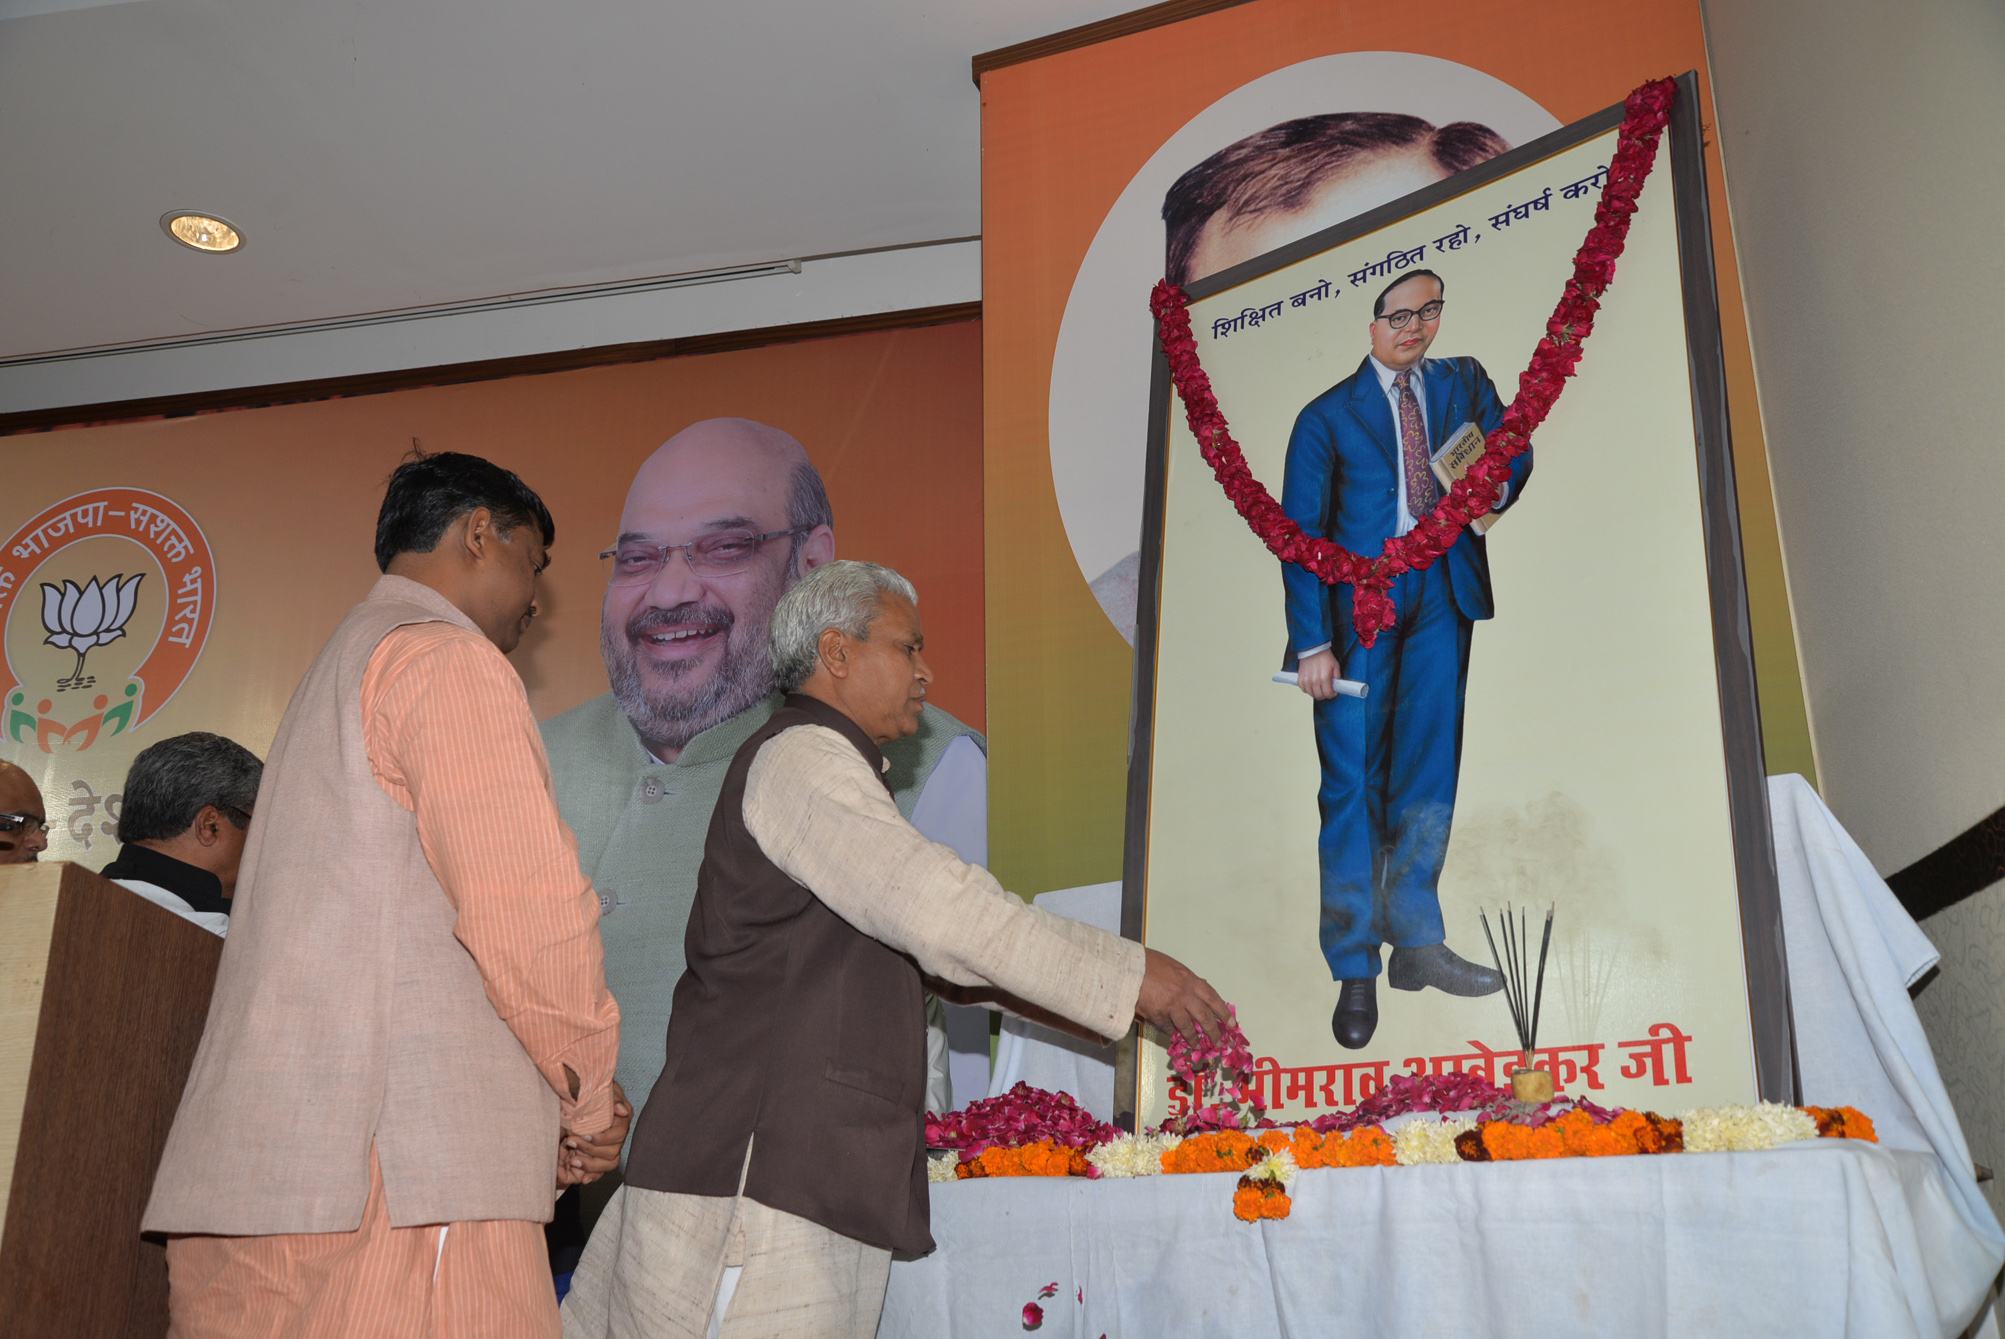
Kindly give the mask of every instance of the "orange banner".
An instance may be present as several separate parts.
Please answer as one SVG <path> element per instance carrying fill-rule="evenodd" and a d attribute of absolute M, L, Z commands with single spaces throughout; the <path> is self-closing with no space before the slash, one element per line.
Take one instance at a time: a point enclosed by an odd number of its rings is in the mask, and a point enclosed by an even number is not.
<path fill-rule="evenodd" d="M 823 476 L 834 508 L 837 554 L 888 563 L 919 588 L 937 704 L 979 729 L 985 717 L 978 321 L 631 364 L 0 439 L 0 627 L 3 631 L 0 755 L 38 778 L 51 823 L 48 857 L 101 866 L 114 855 L 120 791 L 129 759 L 148 744 L 188 730 L 215 731 L 263 753 L 298 680 L 333 628 L 376 578 L 371 546 L 385 479 L 411 447 L 477 453 L 519 473 L 550 505 L 558 532 L 541 590 L 542 615 L 513 656 L 540 719 L 607 691 L 598 638 L 604 576 L 595 555 L 614 539 L 623 499 L 638 465 L 669 436 L 701 418 L 755 418 L 798 437 Z"/>

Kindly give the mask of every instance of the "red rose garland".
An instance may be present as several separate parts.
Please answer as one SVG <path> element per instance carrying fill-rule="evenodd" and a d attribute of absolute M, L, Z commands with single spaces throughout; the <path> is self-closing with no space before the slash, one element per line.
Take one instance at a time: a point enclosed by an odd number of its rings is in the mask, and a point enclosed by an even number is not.
<path fill-rule="evenodd" d="M 1675 80 L 1667 78 L 1644 84 L 1628 97 L 1615 151 L 1592 227 L 1575 257 L 1574 270 L 1498 428 L 1487 436 L 1485 450 L 1464 476 L 1406 536 L 1388 538 L 1378 559 L 1367 559 L 1328 540 L 1307 536 L 1252 474 L 1225 421 L 1198 356 L 1187 309 L 1188 294 L 1164 280 L 1158 283 L 1150 300 L 1173 379 L 1201 453 L 1240 515 L 1274 554 L 1307 570 L 1328 584 L 1346 583 L 1354 587 L 1353 622 L 1362 646 L 1373 646 L 1377 633 L 1393 624 L 1395 613 L 1389 591 L 1392 581 L 1408 570 L 1425 570 L 1454 544 L 1470 520 L 1493 508 L 1512 461 L 1529 447 L 1529 441 L 1576 370 L 1602 294 L 1612 280 L 1643 185 L 1651 171 L 1676 92 Z"/>

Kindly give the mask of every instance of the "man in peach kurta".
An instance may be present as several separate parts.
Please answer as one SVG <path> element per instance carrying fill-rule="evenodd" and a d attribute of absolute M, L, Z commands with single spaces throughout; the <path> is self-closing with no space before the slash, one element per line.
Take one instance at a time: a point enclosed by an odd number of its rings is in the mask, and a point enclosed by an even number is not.
<path fill-rule="evenodd" d="M 560 1329 L 541 1228 L 560 1185 L 592 1179 L 615 1163 L 630 1113 L 614 1080 L 619 1012 L 604 983 L 596 894 L 578 869 L 574 839 L 558 815 L 546 759 L 521 681 L 506 659 L 535 613 L 535 581 L 555 530 L 541 501 L 512 474 L 476 457 L 442 454 L 407 462 L 392 478 L 377 529 L 381 578 L 323 649 L 289 706 L 265 770 L 211 1012 L 145 1217 L 145 1229 L 169 1234 L 172 1335 L 185 1339 L 553 1337 Z"/>

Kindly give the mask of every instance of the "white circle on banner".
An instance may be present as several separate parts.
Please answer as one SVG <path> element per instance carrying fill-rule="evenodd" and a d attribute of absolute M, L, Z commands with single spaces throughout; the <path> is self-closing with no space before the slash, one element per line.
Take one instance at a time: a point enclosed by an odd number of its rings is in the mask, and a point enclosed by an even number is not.
<path fill-rule="evenodd" d="M 1469 120 L 1489 127 L 1514 148 L 1560 127 L 1559 121 L 1525 94 L 1483 71 L 1438 58 L 1400 52 L 1359 52 L 1322 57 L 1283 68 L 1241 86 L 1204 109 L 1168 139 L 1133 177 L 1104 218 L 1074 280 L 1055 347 L 1050 385 L 1048 438 L 1056 497 L 1075 560 L 1114 625 L 1132 642 L 1135 570 L 1140 542 L 1153 327 L 1147 299 L 1166 266 L 1161 210 L 1165 194 L 1183 173 L 1230 144 L 1289 120 L 1339 112 L 1386 112 L 1417 116 L 1438 126 Z M 1367 193 L 1346 204 L 1353 215 L 1388 202 Z"/>

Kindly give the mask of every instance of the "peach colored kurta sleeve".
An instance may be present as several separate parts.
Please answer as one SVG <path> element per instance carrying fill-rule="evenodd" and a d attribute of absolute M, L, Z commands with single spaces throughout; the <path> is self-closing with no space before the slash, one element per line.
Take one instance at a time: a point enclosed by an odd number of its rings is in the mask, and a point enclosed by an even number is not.
<path fill-rule="evenodd" d="M 382 640 L 367 666 L 361 691 L 365 746 L 373 774 L 393 800 L 414 814 L 422 850 L 457 914 L 455 933 L 480 970 L 490 1002 L 560 1098 L 565 1128 L 594 1136 L 612 1124 L 610 1088 L 618 1049 L 618 1008 L 604 981 L 598 898 L 579 866 L 574 835 L 559 816 L 548 760 L 519 675 L 497 648 L 478 633 L 445 622 L 401 626 Z M 575 1098 L 565 1068 L 578 1076 Z"/>

